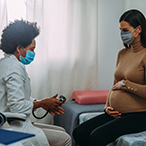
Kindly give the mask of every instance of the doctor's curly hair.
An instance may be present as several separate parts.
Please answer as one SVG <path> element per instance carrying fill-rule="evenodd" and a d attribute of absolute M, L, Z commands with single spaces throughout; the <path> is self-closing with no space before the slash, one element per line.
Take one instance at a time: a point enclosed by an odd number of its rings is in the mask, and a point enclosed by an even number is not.
<path fill-rule="evenodd" d="M 15 21 L 10 23 L 3 31 L 1 37 L 1 42 L 0 49 L 4 52 L 9 54 L 13 54 L 16 50 L 17 46 L 20 45 L 24 47 L 26 47 L 31 44 L 33 39 L 37 36 L 38 36 L 40 32 L 40 28 L 38 26 L 37 28 L 37 23 L 35 22 L 30 22 L 22 20 L 15 20 Z"/>

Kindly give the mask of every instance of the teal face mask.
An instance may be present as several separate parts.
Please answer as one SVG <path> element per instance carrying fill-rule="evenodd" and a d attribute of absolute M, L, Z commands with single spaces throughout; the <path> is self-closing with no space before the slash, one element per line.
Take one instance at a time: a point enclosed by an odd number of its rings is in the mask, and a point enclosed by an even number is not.
<path fill-rule="evenodd" d="M 26 52 L 26 56 L 24 57 L 23 58 L 20 54 L 20 60 L 24 65 L 28 65 L 29 64 L 34 60 L 35 54 L 35 53 L 28 50 Z"/>

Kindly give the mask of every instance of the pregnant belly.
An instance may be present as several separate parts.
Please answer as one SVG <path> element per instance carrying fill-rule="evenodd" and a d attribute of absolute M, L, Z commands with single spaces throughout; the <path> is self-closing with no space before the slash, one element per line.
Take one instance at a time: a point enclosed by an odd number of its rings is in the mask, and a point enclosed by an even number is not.
<path fill-rule="evenodd" d="M 110 106 L 114 108 L 116 110 L 122 113 L 132 112 L 141 111 L 145 111 L 146 109 L 146 99 L 138 96 L 134 94 L 129 92 L 125 92 L 121 90 L 114 90 L 116 91 L 112 91 L 109 98 L 109 102 Z"/>

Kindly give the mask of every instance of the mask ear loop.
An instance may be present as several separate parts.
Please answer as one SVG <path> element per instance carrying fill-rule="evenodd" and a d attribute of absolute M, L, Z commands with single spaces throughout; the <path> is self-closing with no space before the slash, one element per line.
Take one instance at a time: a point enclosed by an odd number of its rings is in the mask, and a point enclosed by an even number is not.
<path fill-rule="evenodd" d="M 136 34 L 135 39 L 139 34 L 138 32 L 137 35 Z M 135 31 L 138 27 L 138 26 L 134 29 Z"/>
<path fill-rule="evenodd" d="M 21 44 L 20 47 L 21 47 L 26 50 Z"/>
<path fill-rule="evenodd" d="M 139 33 L 134 37 L 136 38 L 139 34 Z"/>
<path fill-rule="evenodd" d="M 22 49 L 27 50 L 22 46 L 20 44 L 19 49 L 19 51 L 17 51 L 20 56 L 21 56 L 20 49 L 20 48 L 24 48 Z"/>
<path fill-rule="evenodd" d="M 21 53 L 20 55 L 20 50 L 21 46 L 19 44 L 17 52 L 19 55 L 20 57 Z"/>
<path fill-rule="evenodd" d="M 137 29 L 138 27 L 138 26 L 132 31 L 131 32 L 131 33 Z M 134 37 L 135 39 L 139 34 L 139 33 Z"/>
<path fill-rule="evenodd" d="M 19 46 L 19 51 L 17 50 L 18 55 L 19 53 L 19 59 L 20 61 L 21 52 L 20 54 L 21 51 L 20 50 L 21 46 Z"/>
<path fill-rule="evenodd" d="M 22 45 L 21 47 L 26 51 L 27 51 L 26 48 L 25 49 Z"/>

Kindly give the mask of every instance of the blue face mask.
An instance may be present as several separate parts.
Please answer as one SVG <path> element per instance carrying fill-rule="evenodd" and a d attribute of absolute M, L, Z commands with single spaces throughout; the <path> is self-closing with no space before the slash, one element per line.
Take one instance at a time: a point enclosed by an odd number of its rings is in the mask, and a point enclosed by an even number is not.
<path fill-rule="evenodd" d="M 20 60 L 24 65 L 28 65 L 29 64 L 34 60 L 35 54 L 35 53 L 28 50 L 26 52 L 26 56 L 24 57 L 23 58 L 20 54 Z"/>
<path fill-rule="evenodd" d="M 127 44 L 131 45 L 134 41 L 138 35 L 139 33 L 134 37 L 132 37 L 132 32 L 138 28 L 137 26 L 131 33 L 131 31 L 125 32 L 121 32 L 121 38 L 124 43 Z"/>

